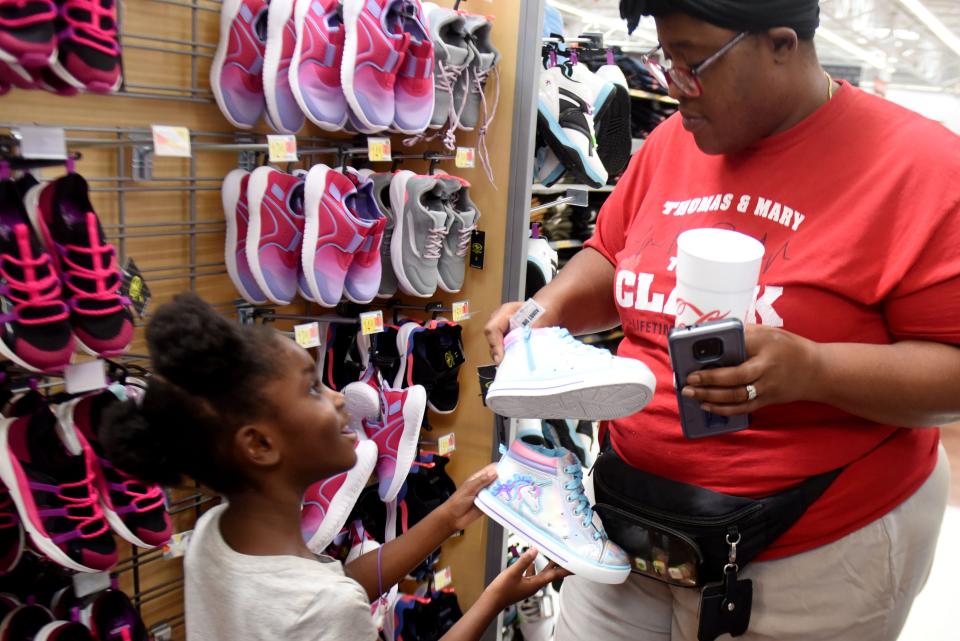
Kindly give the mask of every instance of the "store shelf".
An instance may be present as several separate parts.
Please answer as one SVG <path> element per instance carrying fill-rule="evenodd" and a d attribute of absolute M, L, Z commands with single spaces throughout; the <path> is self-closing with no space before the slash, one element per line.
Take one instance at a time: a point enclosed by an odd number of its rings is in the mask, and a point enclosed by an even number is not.
<path fill-rule="evenodd" d="M 565 240 L 549 241 L 549 246 L 555 250 L 578 249 L 583 247 L 585 241 L 573 239 L 567 239 Z"/>
<path fill-rule="evenodd" d="M 532 194 L 536 195 L 565 193 L 567 191 L 573 189 L 601 193 L 611 193 L 616 185 L 607 185 L 597 188 L 582 184 L 561 183 L 557 183 L 549 187 L 539 184 L 534 184 L 532 188 Z"/>
<path fill-rule="evenodd" d="M 630 89 L 629 92 L 630 96 L 634 98 L 638 98 L 650 100 L 672 105 L 677 105 L 678 101 L 665 95 L 662 95 L 636 89 Z"/>

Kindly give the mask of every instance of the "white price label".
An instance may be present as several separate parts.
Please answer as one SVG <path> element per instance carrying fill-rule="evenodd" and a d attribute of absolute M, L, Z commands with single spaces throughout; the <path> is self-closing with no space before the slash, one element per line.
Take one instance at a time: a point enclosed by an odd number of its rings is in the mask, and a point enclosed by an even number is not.
<path fill-rule="evenodd" d="M 58 160 L 67 158 L 67 150 L 64 129 L 57 127 L 31 126 L 24 125 L 17 129 L 20 139 L 20 152 L 22 157 L 36 159 L 49 159 Z"/>
<path fill-rule="evenodd" d="M 321 343 L 320 339 L 319 322 L 311 322 L 305 324 L 295 325 L 294 330 L 295 341 L 298 345 L 306 349 L 315 347 L 319 347 Z"/>
<path fill-rule="evenodd" d="M 391 142 L 390 138 L 384 137 L 367 137 L 368 153 L 368 158 L 371 162 L 388 161 L 392 161 Z"/>
<path fill-rule="evenodd" d="M 295 162 L 298 160 L 296 135 L 277 135 L 267 134 L 269 158 L 269 162 Z"/>
<path fill-rule="evenodd" d="M 458 168 L 475 168 L 475 154 L 476 156 L 475 148 L 471 147 L 457 147 L 455 158 L 455 166 Z"/>
<path fill-rule="evenodd" d="M 524 302 L 520 309 L 510 318 L 509 325 L 511 330 L 522 327 L 525 327 L 531 324 L 540 316 L 545 312 L 544 308 L 532 298 Z"/>
<path fill-rule="evenodd" d="M 434 586 L 436 590 L 442 590 L 452 584 L 452 574 L 451 569 L 448 565 L 438 572 L 434 574 Z"/>
<path fill-rule="evenodd" d="M 106 369 L 104 360 L 96 360 L 68 365 L 65 369 L 64 373 L 65 389 L 68 394 L 77 394 L 85 392 L 99 390 L 107 387 Z"/>
<path fill-rule="evenodd" d="M 384 331 L 383 312 L 379 310 L 365 312 L 360 314 L 361 329 L 362 335 L 370 335 L 376 333 L 380 333 Z"/>
<path fill-rule="evenodd" d="M 454 433 L 449 433 L 438 438 L 438 453 L 443 457 L 456 450 L 456 442 Z"/>
<path fill-rule="evenodd" d="M 154 641 L 172 641 L 172 628 L 168 622 L 162 622 L 156 624 L 150 628 L 151 635 Z"/>
<path fill-rule="evenodd" d="M 154 153 L 157 156 L 188 157 L 192 156 L 190 133 L 189 129 L 185 127 L 175 126 L 152 125 L 152 132 L 154 148 Z"/>
<path fill-rule="evenodd" d="M 470 313 L 469 300 L 463 301 L 456 301 L 452 303 L 452 316 L 454 322 L 460 322 L 470 318 Z"/>
<path fill-rule="evenodd" d="M 75 596 L 79 599 L 101 592 L 111 587 L 111 577 L 109 572 L 97 572 L 93 573 L 83 572 L 75 573 L 72 578 Z"/>

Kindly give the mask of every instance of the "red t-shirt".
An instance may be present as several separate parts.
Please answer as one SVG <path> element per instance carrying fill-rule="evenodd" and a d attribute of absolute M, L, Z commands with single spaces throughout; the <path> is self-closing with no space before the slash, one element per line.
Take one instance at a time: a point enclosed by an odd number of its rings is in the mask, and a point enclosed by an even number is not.
<path fill-rule="evenodd" d="M 940 125 L 844 83 L 831 100 L 790 130 L 761 140 L 748 151 L 727 157 L 702 154 L 676 114 L 654 130 L 601 210 L 594 235 L 587 245 L 599 251 L 616 266 L 615 296 L 625 335 L 618 354 L 643 360 L 657 376 L 657 395 L 641 413 L 609 423 L 613 448 L 631 465 L 658 475 L 736 495 L 756 497 L 775 493 L 814 475 L 849 465 L 820 499 L 759 558 L 779 558 L 830 543 L 886 514 L 916 491 L 928 477 L 936 463 L 939 429 L 885 427 L 824 404 L 805 402 L 766 407 L 753 414 L 750 430 L 693 441 L 682 436 L 666 334 L 674 326 L 676 238 L 684 229 L 722 226 L 754 237 L 765 245 L 754 322 L 783 329 L 819 342 L 891 343 L 905 338 L 960 344 L 960 139 Z"/>

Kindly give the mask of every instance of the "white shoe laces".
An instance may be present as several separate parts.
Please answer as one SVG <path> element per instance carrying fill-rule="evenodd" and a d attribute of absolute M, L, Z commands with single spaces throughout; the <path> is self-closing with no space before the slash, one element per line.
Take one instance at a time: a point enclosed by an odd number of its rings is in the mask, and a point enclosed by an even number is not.
<path fill-rule="evenodd" d="M 435 227 L 429 230 L 424 243 L 424 259 L 439 259 L 442 252 L 443 241 L 447 233 L 447 227 L 445 226 Z"/>
<path fill-rule="evenodd" d="M 459 257 L 465 256 L 471 240 L 472 232 L 477 228 L 476 223 L 462 228 L 459 232 L 458 244 L 456 254 Z"/>
<path fill-rule="evenodd" d="M 409 147 L 419 143 L 432 141 L 443 135 L 442 142 L 445 148 L 452 151 L 456 149 L 456 142 L 455 131 L 460 125 L 460 117 L 463 111 L 469 91 L 464 93 L 464 99 L 458 109 L 454 105 L 454 87 L 458 78 L 467 68 L 468 64 L 454 65 L 456 64 L 445 65 L 442 61 L 438 61 L 439 74 L 435 75 L 435 91 L 445 91 L 450 96 L 450 110 L 446 125 L 438 131 L 429 134 L 425 131 L 421 133 L 403 140 L 403 144 Z"/>
<path fill-rule="evenodd" d="M 477 141 L 479 157 L 484 170 L 491 184 L 496 189 L 486 141 L 486 132 L 495 117 L 500 98 L 500 78 L 498 65 L 487 69 L 478 71 L 474 77 L 476 88 L 480 95 L 483 112 L 482 124 L 479 128 Z M 484 84 L 491 71 L 496 78 L 496 91 L 492 106 L 489 110 L 484 90 Z"/>
<path fill-rule="evenodd" d="M 573 514 L 577 516 L 583 516 L 581 523 L 581 527 L 588 528 L 592 526 L 593 515 L 593 511 L 585 494 L 582 482 L 583 471 L 579 464 L 575 464 L 564 467 L 564 471 L 573 478 L 564 485 L 564 489 L 568 491 L 567 500 L 569 502 L 578 504 L 573 508 Z M 600 531 L 594 528 L 593 537 L 594 540 L 599 540 L 603 537 Z"/>

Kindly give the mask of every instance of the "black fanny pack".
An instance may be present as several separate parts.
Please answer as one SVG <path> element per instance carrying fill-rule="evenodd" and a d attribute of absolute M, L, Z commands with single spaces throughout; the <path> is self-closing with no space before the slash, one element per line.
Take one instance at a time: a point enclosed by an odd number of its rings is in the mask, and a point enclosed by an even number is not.
<path fill-rule="evenodd" d="M 734 496 L 663 478 L 637 469 L 624 462 L 611 447 L 606 447 L 597 460 L 592 471 L 596 502 L 595 508 L 601 518 L 608 537 L 623 548 L 630 557 L 634 572 L 675 585 L 687 587 L 700 587 L 707 583 L 721 581 L 731 565 L 741 569 L 793 525 L 841 472 L 842 468 L 813 477 L 789 489 L 772 496 L 756 499 Z"/>

